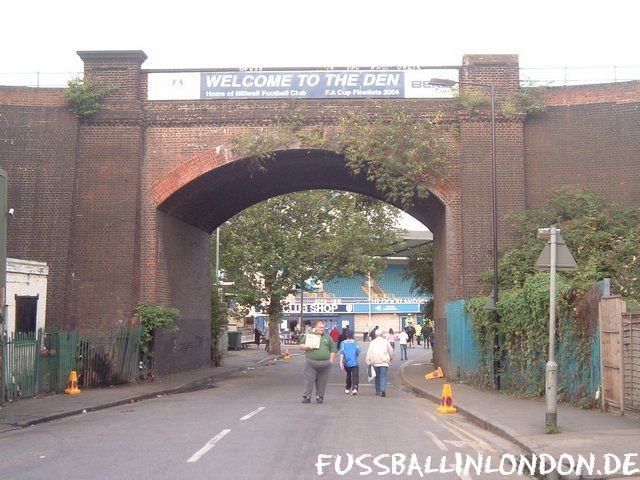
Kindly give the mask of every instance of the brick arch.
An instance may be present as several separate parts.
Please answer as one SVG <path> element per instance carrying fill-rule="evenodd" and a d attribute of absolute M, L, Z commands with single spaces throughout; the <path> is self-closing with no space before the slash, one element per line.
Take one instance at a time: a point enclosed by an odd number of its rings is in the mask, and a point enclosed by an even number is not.
<path fill-rule="evenodd" d="M 152 194 L 154 198 L 156 206 L 161 204 L 174 193 L 190 182 L 202 175 L 232 161 L 231 155 L 226 145 L 219 145 L 202 153 L 179 165 L 152 187 Z"/>
<path fill-rule="evenodd" d="M 296 149 L 276 151 L 271 158 L 263 163 L 263 168 L 257 169 L 251 158 L 237 158 L 225 145 L 220 145 L 202 153 L 179 165 L 152 186 L 152 193 L 155 205 L 160 210 L 174 216 L 199 229 L 210 232 L 237 213 L 250 206 L 277 195 L 303 190 L 320 189 L 330 189 L 350 191 L 363 194 L 389 203 L 373 184 L 361 176 L 353 176 L 346 165 L 342 155 L 333 151 L 316 149 Z M 418 200 L 415 206 L 407 211 L 428 226 L 435 224 L 433 216 L 457 195 L 455 186 L 447 182 L 435 182 L 428 186 L 432 195 L 426 199 Z"/>

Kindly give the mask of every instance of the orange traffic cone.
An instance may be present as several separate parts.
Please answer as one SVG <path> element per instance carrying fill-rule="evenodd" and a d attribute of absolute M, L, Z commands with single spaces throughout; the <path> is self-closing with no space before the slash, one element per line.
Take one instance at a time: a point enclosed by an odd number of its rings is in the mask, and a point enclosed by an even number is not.
<path fill-rule="evenodd" d="M 456 413 L 457 409 L 453 405 L 452 389 L 450 384 L 444 384 L 443 389 L 441 403 L 439 407 L 436 408 L 439 413 Z"/>
<path fill-rule="evenodd" d="M 77 372 L 75 371 L 71 371 L 69 376 L 68 387 L 65 391 L 66 394 L 72 394 L 70 395 L 82 393 L 78 387 Z"/>
<path fill-rule="evenodd" d="M 291 358 L 288 347 L 287 349 L 285 349 L 284 359 L 287 360 L 288 360 Z"/>
<path fill-rule="evenodd" d="M 443 372 L 440 366 L 438 368 L 430 373 L 426 374 L 425 377 L 426 380 L 432 379 L 443 378 L 444 376 Z"/>

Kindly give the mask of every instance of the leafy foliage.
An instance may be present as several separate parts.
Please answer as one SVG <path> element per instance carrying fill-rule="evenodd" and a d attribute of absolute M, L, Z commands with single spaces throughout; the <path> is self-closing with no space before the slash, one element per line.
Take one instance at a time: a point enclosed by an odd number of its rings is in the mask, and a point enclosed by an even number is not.
<path fill-rule="evenodd" d="M 429 195 L 426 180 L 446 176 L 445 164 L 446 158 L 446 150 L 442 135 L 438 130 L 435 121 L 417 121 L 401 110 L 395 109 L 387 112 L 382 116 L 371 118 L 364 114 L 354 113 L 341 119 L 341 128 L 337 140 L 337 150 L 344 154 L 347 164 L 356 175 L 363 175 L 370 181 L 374 182 L 378 190 L 382 192 L 386 200 L 404 207 L 410 206 L 416 197 L 423 198 Z"/>
<path fill-rule="evenodd" d="M 296 285 L 310 278 L 328 280 L 337 276 L 352 276 L 358 273 L 375 275 L 383 270 L 385 263 L 381 256 L 390 251 L 390 245 L 398 241 L 398 234 L 394 227 L 397 217 L 386 205 L 369 197 L 343 192 L 314 190 L 275 197 L 245 210 L 227 222 L 221 229 L 221 264 L 225 270 L 227 279 L 234 282 L 233 292 L 238 303 L 244 305 L 268 304 L 270 335 L 278 335 L 283 303 L 287 295 L 295 293 Z M 270 347 L 280 346 L 278 341 L 271 341 Z"/>
<path fill-rule="evenodd" d="M 520 245 L 507 251 L 500 260 L 499 266 L 501 286 L 507 288 L 522 286 L 525 280 L 534 273 L 533 266 L 546 241 L 535 239 L 535 233 L 539 227 L 555 224 L 562 230 L 561 234 L 572 252 L 580 268 L 577 272 L 568 274 L 575 289 L 583 291 L 591 284 L 605 278 L 612 278 L 612 287 L 615 292 L 635 302 L 640 300 L 640 220 L 640 209 L 623 206 L 609 201 L 586 191 L 563 188 L 556 193 L 544 207 L 527 211 L 515 217 L 516 228 L 522 239 Z"/>
<path fill-rule="evenodd" d="M 223 292 L 217 285 L 213 285 L 211 291 L 211 357 L 214 365 L 219 366 L 221 363 L 221 357 L 219 348 L 221 336 L 226 333 L 228 322 L 228 309 L 225 301 Z"/>
<path fill-rule="evenodd" d="M 549 87 L 541 86 L 530 86 L 526 87 L 522 87 L 517 91 L 503 100 L 501 105 L 501 109 L 504 115 L 511 117 L 523 112 L 529 115 L 534 115 L 538 113 L 544 112 L 547 106 L 547 97 L 549 93 Z"/>
<path fill-rule="evenodd" d="M 528 115 L 531 115 L 543 112 L 546 108 L 547 104 L 547 97 L 549 93 L 549 87 L 541 86 L 536 87 L 533 86 L 529 87 L 521 87 L 515 95 L 516 99 Z"/>
<path fill-rule="evenodd" d="M 488 105 L 492 102 L 485 92 L 477 90 L 466 90 L 468 91 L 461 92 L 457 95 L 453 97 L 453 102 L 457 107 L 466 111 L 470 115 L 477 113 L 478 108 L 485 105 Z"/>
<path fill-rule="evenodd" d="M 534 238 L 537 228 L 556 224 L 579 265 L 578 272 L 559 273 L 557 279 L 557 339 L 559 364 L 575 366 L 575 371 L 569 372 L 561 383 L 571 383 L 577 390 L 566 385 L 560 392 L 564 399 L 575 401 L 583 405 L 589 403 L 586 387 L 592 375 L 590 370 L 591 344 L 595 330 L 599 292 L 595 283 L 603 278 L 612 277 L 612 290 L 638 303 L 640 295 L 638 256 L 640 247 L 640 209 L 618 205 L 586 191 L 565 188 L 558 191 L 543 208 L 528 210 L 515 218 L 517 230 L 522 234 L 520 244 L 506 251 L 499 262 L 501 293 L 496 309 L 501 319 L 498 327 L 508 383 L 507 389 L 518 394 L 542 395 L 544 391 L 544 368 L 548 341 L 549 273 L 534 271 L 533 266 L 546 241 Z M 482 377 L 486 383 L 490 372 L 493 318 L 484 308 L 485 298 L 478 298 L 467 302 L 466 309 L 472 317 L 473 327 L 480 346 Z"/>
<path fill-rule="evenodd" d="M 403 110 L 378 107 L 380 115 L 373 115 L 351 112 L 340 118 L 338 125 L 331 128 L 311 124 L 302 113 L 295 111 L 289 116 L 278 119 L 274 125 L 260 131 L 234 137 L 232 141 L 232 148 L 237 154 L 251 158 L 257 168 L 263 168 L 265 161 L 273 157 L 276 151 L 306 147 L 330 150 L 343 154 L 348 166 L 354 175 L 362 175 L 376 185 L 387 201 L 405 207 L 410 206 L 416 197 L 423 198 L 429 195 L 427 181 L 446 177 L 446 145 L 442 138 L 443 134 L 438 125 L 439 116 L 431 120 L 418 120 L 406 114 Z"/>
<path fill-rule="evenodd" d="M 68 87 L 64 93 L 65 98 L 71 105 L 71 110 L 75 113 L 78 118 L 86 118 L 94 114 L 100 110 L 103 101 L 106 96 L 117 89 L 114 87 L 106 86 L 90 83 L 81 78 L 75 78 L 68 81 Z"/>
<path fill-rule="evenodd" d="M 134 313 L 140 318 L 142 329 L 140 341 L 140 346 L 143 356 L 143 360 L 149 367 L 153 356 L 152 343 L 154 330 L 161 328 L 168 328 L 175 331 L 178 327 L 171 324 L 180 318 L 180 313 L 178 309 L 155 304 L 147 301 L 142 301 L 136 307 Z"/>
<path fill-rule="evenodd" d="M 432 294 L 434 288 L 433 265 L 433 244 L 429 243 L 414 249 L 409 253 L 407 266 L 403 273 L 403 279 L 413 281 L 412 290 L 421 295 L 426 294 Z"/>

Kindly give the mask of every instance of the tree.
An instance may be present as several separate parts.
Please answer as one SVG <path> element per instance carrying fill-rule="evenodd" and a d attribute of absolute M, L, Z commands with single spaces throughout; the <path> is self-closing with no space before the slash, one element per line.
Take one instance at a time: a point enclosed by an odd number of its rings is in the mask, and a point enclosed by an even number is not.
<path fill-rule="evenodd" d="M 433 243 L 428 243 L 412 250 L 409 254 L 407 267 L 403 273 L 403 279 L 413 281 L 412 290 L 419 294 L 432 294 L 434 286 L 433 265 Z"/>
<path fill-rule="evenodd" d="M 339 276 L 352 276 L 359 273 L 376 275 L 384 269 L 385 261 L 381 256 L 390 251 L 392 244 L 398 241 L 398 231 L 394 228 L 398 215 L 386 205 L 371 198 L 346 192 L 314 190 L 275 197 L 245 210 L 227 222 L 221 229 L 221 264 L 226 273 L 226 279 L 234 282 L 233 291 L 239 304 L 249 306 L 262 304 L 266 307 L 269 317 L 270 347 L 271 353 L 280 354 L 279 334 L 283 302 L 289 294 L 295 293 L 296 286 L 313 277 L 327 280 Z"/>

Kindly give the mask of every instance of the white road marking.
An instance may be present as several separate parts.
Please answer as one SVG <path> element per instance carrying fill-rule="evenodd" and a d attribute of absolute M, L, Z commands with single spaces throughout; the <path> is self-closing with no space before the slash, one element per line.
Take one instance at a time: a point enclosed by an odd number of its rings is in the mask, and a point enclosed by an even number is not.
<path fill-rule="evenodd" d="M 459 472 L 459 478 L 462 480 L 472 480 L 472 478 L 470 475 L 463 472 Z M 450 464 L 449 466 L 454 469 L 456 469 L 456 465 L 454 464 Z M 458 473 L 457 471 L 456 473 Z"/>
<path fill-rule="evenodd" d="M 217 435 L 211 439 L 199 450 L 187 460 L 187 463 L 192 463 L 197 461 L 205 454 L 214 447 L 216 443 L 231 431 L 230 429 L 224 429 Z"/>
<path fill-rule="evenodd" d="M 453 429 L 448 429 L 461 440 L 462 440 L 473 446 L 475 445 L 476 450 L 482 450 L 490 452 L 497 452 L 494 448 L 485 441 L 459 426 L 455 424 L 450 420 L 443 422 Z"/>
<path fill-rule="evenodd" d="M 428 412 L 424 412 L 429 418 L 446 428 L 449 432 L 453 434 L 466 444 L 478 451 L 482 450 L 490 452 L 496 452 L 496 450 L 484 440 L 466 430 L 454 420 L 448 417 L 445 419 L 435 416 Z"/>
<path fill-rule="evenodd" d="M 436 435 L 430 431 L 426 431 L 424 432 L 430 436 L 432 440 L 441 451 L 448 451 L 448 447 L 439 439 L 438 439 Z"/>
<path fill-rule="evenodd" d="M 445 442 L 457 448 L 462 448 L 466 446 L 467 444 L 467 442 L 460 440 L 445 440 Z"/>
<path fill-rule="evenodd" d="M 260 407 L 239 419 L 242 421 L 247 420 L 266 408 L 267 407 Z"/>
<path fill-rule="evenodd" d="M 424 412 L 426 416 L 427 416 L 432 420 L 435 422 L 439 420 L 432 414 L 428 412 Z"/>

